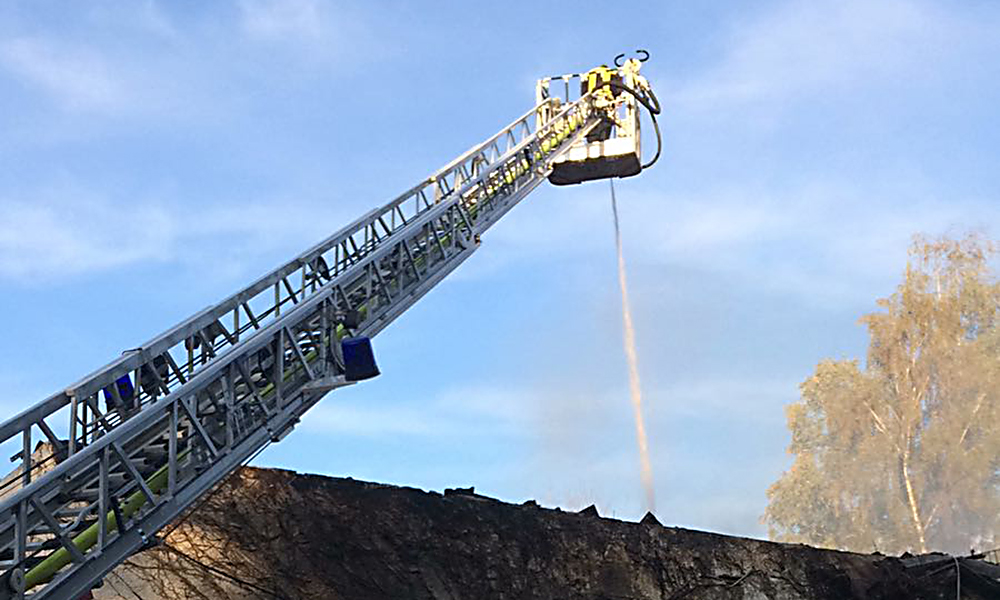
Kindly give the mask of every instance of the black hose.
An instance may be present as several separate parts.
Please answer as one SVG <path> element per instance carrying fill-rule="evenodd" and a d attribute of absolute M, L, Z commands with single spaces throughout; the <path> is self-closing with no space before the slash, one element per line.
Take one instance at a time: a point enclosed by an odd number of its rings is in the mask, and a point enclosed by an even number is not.
<path fill-rule="evenodd" d="M 657 138 L 657 150 L 652 159 L 640 168 L 645 169 L 653 165 L 660 157 L 662 149 L 662 141 L 661 134 L 655 114 L 651 114 L 651 118 Z"/>
<path fill-rule="evenodd" d="M 656 107 L 655 114 L 660 114 L 661 110 L 661 106 L 657 97 L 652 89 L 648 89 L 649 98 L 652 100 Z"/>
<path fill-rule="evenodd" d="M 601 88 L 606 86 L 626 92 L 631 95 L 648 110 L 655 129 L 657 141 L 657 151 L 651 160 L 647 163 L 641 166 L 643 170 L 653 165 L 660 157 L 662 150 L 662 139 L 656 116 L 661 113 L 661 106 L 655 94 L 650 88 L 647 95 L 641 94 L 632 88 L 623 84 L 613 81 L 606 81 L 599 84 Z"/>
<path fill-rule="evenodd" d="M 652 114 L 661 114 L 661 107 L 659 102 L 652 90 L 648 90 L 648 95 L 644 93 L 642 94 L 630 87 L 615 81 L 606 81 L 599 84 L 599 87 L 609 87 L 627 92 L 635 97 Z"/>

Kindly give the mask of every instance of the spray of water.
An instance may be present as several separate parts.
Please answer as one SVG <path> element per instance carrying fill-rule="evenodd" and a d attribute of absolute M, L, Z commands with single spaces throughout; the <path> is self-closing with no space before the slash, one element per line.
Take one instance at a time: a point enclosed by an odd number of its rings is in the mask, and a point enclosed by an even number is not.
<path fill-rule="evenodd" d="M 628 295 L 626 274 L 615 193 L 613 180 L 609 180 L 611 184 L 611 195 L 618 265 L 619 283 L 622 301 L 622 313 L 624 334 L 623 341 L 628 364 L 630 393 L 634 414 L 637 439 L 640 457 L 641 479 L 645 494 L 646 510 L 655 513 L 655 500 L 653 480 L 646 433 L 642 411 L 642 398 L 634 331 Z"/>

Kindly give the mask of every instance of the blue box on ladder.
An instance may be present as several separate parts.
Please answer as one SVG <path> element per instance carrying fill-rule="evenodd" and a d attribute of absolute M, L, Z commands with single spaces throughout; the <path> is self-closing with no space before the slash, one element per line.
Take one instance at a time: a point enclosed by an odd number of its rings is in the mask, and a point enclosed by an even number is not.
<path fill-rule="evenodd" d="M 373 378 L 381 373 L 376 365 L 370 339 L 367 337 L 344 338 L 341 343 L 345 366 L 345 379 L 349 381 L 358 381 Z"/>

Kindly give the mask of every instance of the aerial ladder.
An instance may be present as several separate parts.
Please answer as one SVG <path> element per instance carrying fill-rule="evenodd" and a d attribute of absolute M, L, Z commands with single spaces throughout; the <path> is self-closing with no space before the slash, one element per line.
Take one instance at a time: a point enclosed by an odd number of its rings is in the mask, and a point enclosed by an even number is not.
<path fill-rule="evenodd" d="M 649 55 L 639 50 L 639 58 L 616 57 L 615 66 L 538 80 L 536 107 L 388 203 L 378 207 L 230 297 L 202 311 L 0 425 L 0 445 L 18 448 L 13 472 L 0 482 L 0 599 L 78 600 L 127 557 L 157 543 L 157 534 L 241 465 L 291 432 L 303 415 L 330 391 L 378 375 L 370 340 L 476 251 L 483 233 L 546 179 L 558 185 L 637 174 L 645 167 L 640 150 L 640 109 L 645 107 L 654 119 L 661 107 L 639 68 Z"/>

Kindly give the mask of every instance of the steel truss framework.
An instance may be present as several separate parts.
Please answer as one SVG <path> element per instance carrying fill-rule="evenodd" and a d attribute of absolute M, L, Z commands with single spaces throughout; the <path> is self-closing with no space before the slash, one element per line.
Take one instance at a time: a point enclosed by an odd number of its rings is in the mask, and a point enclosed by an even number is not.
<path fill-rule="evenodd" d="M 19 470 L 0 490 L 0 598 L 76 599 L 121 561 L 155 539 L 155 534 L 267 443 L 281 439 L 329 390 L 346 384 L 338 341 L 346 334 L 374 336 L 473 253 L 485 231 L 545 179 L 554 160 L 584 136 L 601 120 L 592 93 L 567 104 L 551 98 L 386 205 L 374 210 L 236 294 L 194 316 L 73 385 L 0 425 L 0 444 L 20 439 Z M 33 443 L 46 441 L 52 450 L 46 458 L 32 459 Z M 68 418 L 68 439 L 59 438 L 52 424 Z"/>

